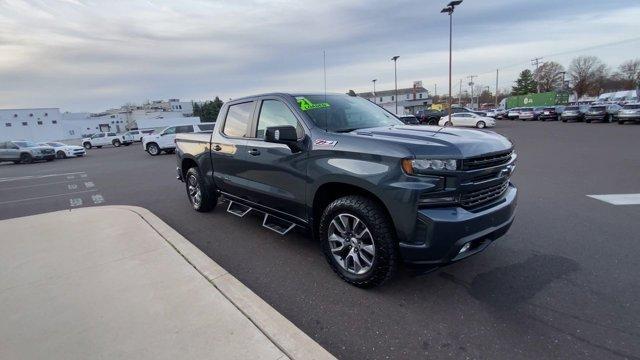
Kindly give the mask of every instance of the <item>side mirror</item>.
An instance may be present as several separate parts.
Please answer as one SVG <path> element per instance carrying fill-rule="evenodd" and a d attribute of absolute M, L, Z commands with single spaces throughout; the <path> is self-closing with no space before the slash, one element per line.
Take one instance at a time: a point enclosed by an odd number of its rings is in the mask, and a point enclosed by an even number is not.
<path fill-rule="evenodd" d="M 265 133 L 265 142 L 284 144 L 288 146 L 294 152 L 300 151 L 300 148 L 298 140 L 297 132 L 295 127 L 289 125 L 287 126 L 281 126 L 267 127 Z"/>

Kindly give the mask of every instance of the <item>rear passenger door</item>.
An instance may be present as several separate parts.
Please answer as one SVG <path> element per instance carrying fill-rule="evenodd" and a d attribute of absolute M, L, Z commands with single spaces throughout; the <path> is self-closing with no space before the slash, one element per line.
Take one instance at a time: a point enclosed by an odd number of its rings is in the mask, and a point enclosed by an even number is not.
<path fill-rule="evenodd" d="M 264 138 L 266 127 L 291 125 L 297 129 L 298 138 L 302 140 L 305 136 L 305 131 L 302 125 L 302 121 L 290 104 L 277 97 L 263 97 L 256 108 L 256 114 L 254 124 L 246 144 L 246 153 L 242 161 L 244 170 L 241 175 L 247 196 L 251 201 L 299 219 L 306 219 L 306 179 L 307 153 L 306 149 L 294 153 L 287 145 L 264 142 Z"/>
<path fill-rule="evenodd" d="M 254 114 L 256 101 L 251 99 L 249 99 L 225 105 L 219 118 L 222 124 L 216 128 L 212 135 L 211 142 L 211 151 L 213 171 L 213 175 L 216 186 L 224 192 L 245 199 L 247 198 L 246 187 L 240 175 L 244 170 L 241 163 L 246 154 L 246 144 Z"/>

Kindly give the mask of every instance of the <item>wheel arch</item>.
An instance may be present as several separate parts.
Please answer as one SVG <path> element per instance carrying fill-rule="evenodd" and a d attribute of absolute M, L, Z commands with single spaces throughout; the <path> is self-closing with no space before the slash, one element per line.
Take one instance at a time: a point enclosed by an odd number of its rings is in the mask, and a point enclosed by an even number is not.
<path fill-rule="evenodd" d="M 314 194 L 311 210 L 312 230 L 315 239 L 317 239 L 320 218 L 325 208 L 333 201 L 341 197 L 351 195 L 358 195 L 366 197 L 372 200 L 379 205 L 389 220 L 394 232 L 395 232 L 395 224 L 388 208 L 379 196 L 361 186 L 345 182 L 337 181 L 324 183 L 318 187 Z"/>

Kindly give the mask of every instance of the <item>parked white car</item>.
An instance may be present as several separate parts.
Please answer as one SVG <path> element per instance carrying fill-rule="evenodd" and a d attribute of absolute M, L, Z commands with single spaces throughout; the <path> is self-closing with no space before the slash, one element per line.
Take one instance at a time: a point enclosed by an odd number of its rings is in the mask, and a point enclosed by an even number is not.
<path fill-rule="evenodd" d="M 132 130 L 125 132 L 122 136 L 123 143 L 125 143 L 142 142 L 142 138 L 146 135 L 153 133 L 155 131 L 152 129 L 143 129 L 141 130 Z"/>
<path fill-rule="evenodd" d="M 119 136 L 114 132 L 101 132 L 92 135 L 91 137 L 82 139 L 82 144 L 85 149 L 90 149 L 93 147 L 101 148 L 104 146 L 113 145 L 111 146 L 117 147 L 122 146 L 123 142 L 120 136 Z"/>
<path fill-rule="evenodd" d="M 476 127 L 481 129 L 487 127 L 491 127 L 495 126 L 495 119 L 488 117 L 478 115 L 474 113 L 465 112 L 461 113 L 457 113 L 451 114 L 451 122 L 449 122 L 449 116 L 444 116 L 440 118 L 439 125 L 442 126 L 463 126 Z"/>
<path fill-rule="evenodd" d="M 170 126 L 157 133 L 144 136 L 142 140 L 143 149 L 153 156 L 160 155 L 163 151 L 171 154 L 175 149 L 175 140 L 176 134 L 183 133 L 203 132 L 212 131 L 215 123 L 203 123 L 199 124 L 195 124 Z"/>
<path fill-rule="evenodd" d="M 47 142 L 45 143 L 40 143 L 40 145 L 45 146 L 49 146 L 54 148 L 57 159 L 62 159 L 70 157 L 79 157 L 87 155 L 85 149 L 81 146 L 70 145 L 59 142 Z"/>

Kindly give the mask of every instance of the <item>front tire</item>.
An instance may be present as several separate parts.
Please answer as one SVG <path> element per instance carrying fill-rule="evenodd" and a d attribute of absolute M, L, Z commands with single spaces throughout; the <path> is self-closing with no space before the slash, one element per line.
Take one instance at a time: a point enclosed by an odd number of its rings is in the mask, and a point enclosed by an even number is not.
<path fill-rule="evenodd" d="M 395 270 L 398 257 L 397 248 L 397 242 L 391 221 L 381 206 L 369 198 L 357 195 L 339 198 L 328 205 L 322 214 L 319 225 L 319 235 L 323 252 L 328 262 L 336 274 L 345 281 L 356 286 L 366 288 L 378 286 L 391 277 Z"/>
<path fill-rule="evenodd" d="M 214 192 L 212 193 L 207 190 L 203 179 L 197 167 L 192 167 L 187 172 L 185 178 L 185 185 L 188 197 L 193 209 L 199 212 L 208 212 L 212 210 L 217 203 L 217 197 Z"/>
<path fill-rule="evenodd" d="M 477 128 L 482 129 L 486 127 L 486 123 L 483 121 L 479 121 L 476 125 Z"/>
<path fill-rule="evenodd" d="M 446 121 L 444 125 L 446 127 L 454 126 L 453 125 L 451 121 L 450 121 Z"/>
<path fill-rule="evenodd" d="M 87 150 L 92 148 L 92 146 L 90 142 L 85 142 L 83 145 L 84 148 L 87 149 Z"/>
<path fill-rule="evenodd" d="M 63 159 L 67 158 L 66 153 L 63 151 L 58 151 L 56 154 L 56 158 L 59 159 Z"/>
<path fill-rule="evenodd" d="M 151 156 L 155 156 L 159 155 L 161 151 L 159 147 L 156 143 L 151 143 L 147 145 L 147 151 Z"/>
<path fill-rule="evenodd" d="M 20 162 L 24 164 L 28 164 L 33 163 L 33 157 L 28 153 L 24 153 L 20 155 Z"/>

